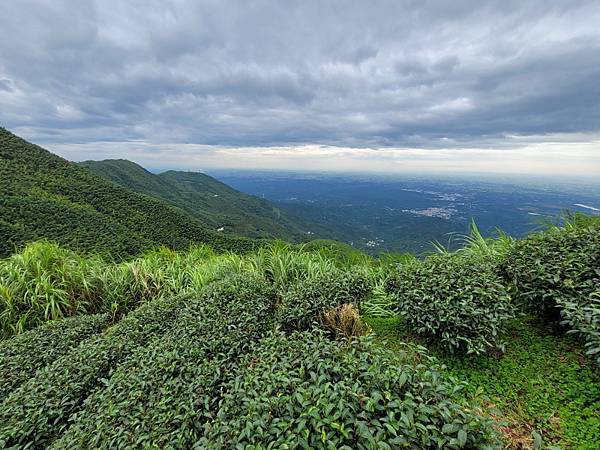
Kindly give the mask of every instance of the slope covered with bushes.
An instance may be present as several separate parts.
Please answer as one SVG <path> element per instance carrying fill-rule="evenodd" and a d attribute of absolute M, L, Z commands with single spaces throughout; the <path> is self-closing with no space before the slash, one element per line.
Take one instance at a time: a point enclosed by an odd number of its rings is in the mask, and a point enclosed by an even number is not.
<path fill-rule="evenodd" d="M 103 333 L 84 340 L 79 347 L 41 368 L 34 376 L 10 394 L 0 406 L 0 442 L 3 447 L 32 448 L 125 447 L 230 448 L 236 444 L 263 447 L 286 443 L 292 448 L 307 448 L 326 444 L 342 449 L 344 444 L 357 448 L 384 448 L 396 445 L 416 445 L 426 448 L 475 448 L 498 443 L 491 420 L 478 413 L 469 399 L 458 395 L 462 384 L 446 376 L 427 355 L 399 354 L 375 346 L 368 340 L 338 341 L 324 332 L 310 328 L 289 337 L 279 328 L 281 302 L 274 283 L 251 271 L 229 275 L 204 287 L 200 292 L 171 300 L 154 300 L 125 316 L 120 322 Z M 295 282 L 314 284 L 313 292 L 321 292 L 323 309 L 339 303 L 361 303 L 366 292 L 337 291 L 337 287 L 318 277 L 288 282 L 296 293 Z M 319 312 L 309 307 L 307 319 L 318 323 Z M 258 402 L 243 403 L 251 394 Z M 325 299 L 336 299 L 328 306 Z"/>
<path fill-rule="evenodd" d="M 160 245 L 183 249 L 193 242 L 209 244 L 219 250 L 246 251 L 254 245 L 251 241 L 224 235 L 207 229 L 196 219 L 183 211 L 161 200 L 142 195 L 116 185 L 73 163 L 67 161 L 0 128 L 0 256 L 6 256 L 27 242 L 44 238 L 54 240 L 69 248 L 93 252 L 109 253 L 116 256 L 134 255 Z"/>
<path fill-rule="evenodd" d="M 305 240 L 308 231 L 314 230 L 317 226 L 291 216 L 267 201 L 238 191 L 203 173 L 176 171 L 169 171 L 158 174 L 151 173 L 139 165 L 127 160 L 104 160 L 102 161 L 85 161 L 80 164 L 106 179 L 139 193 L 162 199 L 174 206 L 180 208 L 209 228 L 215 230 L 222 228 L 224 232 L 256 238 L 279 238 L 291 241 Z"/>
<path fill-rule="evenodd" d="M 599 331 L 594 297 L 598 284 L 597 246 L 600 229 L 597 223 L 577 220 L 518 241 L 483 239 L 474 231 L 459 252 L 431 255 L 423 259 L 388 256 L 376 259 L 327 242 L 297 246 L 275 242 L 245 254 L 217 253 L 205 245 L 180 252 L 162 248 L 122 263 L 76 253 L 42 241 L 0 262 L 0 314 L 4 339 L 0 345 L 0 362 L 12 370 L 0 370 L 0 448 L 140 448 L 432 448 L 531 448 L 554 444 L 567 448 L 593 448 L 599 437 L 600 382 L 593 338 Z M 53 354 L 36 355 L 36 346 L 54 346 Z M 365 317 L 372 312 L 385 319 Z M 363 319 L 376 331 L 373 337 Z"/>

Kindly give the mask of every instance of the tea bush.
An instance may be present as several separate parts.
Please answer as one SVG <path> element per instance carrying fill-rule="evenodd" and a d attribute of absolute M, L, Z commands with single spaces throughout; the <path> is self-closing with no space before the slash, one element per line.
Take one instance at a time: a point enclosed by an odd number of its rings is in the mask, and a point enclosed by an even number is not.
<path fill-rule="evenodd" d="M 513 318 L 515 313 L 511 300 L 493 265 L 487 264 L 484 259 L 453 254 L 431 256 L 420 264 L 405 267 L 401 266 L 389 276 L 386 282 L 386 290 L 397 298 L 398 311 L 411 331 L 421 336 L 434 340 L 449 352 L 462 351 L 469 353 L 482 353 L 491 347 L 502 348 L 502 335 L 507 321 Z"/>
<path fill-rule="evenodd" d="M 199 297 L 188 299 L 172 328 L 158 340 L 137 352 L 114 372 L 104 388 L 88 398 L 84 409 L 72 417 L 73 425 L 53 447 L 68 449 L 86 447 L 102 448 L 132 446 L 138 448 L 148 447 L 169 448 L 189 448 L 201 436 L 204 419 L 218 403 L 220 396 L 220 387 L 226 377 L 238 367 L 239 359 L 254 342 L 272 328 L 275 299 L 273 288 L 264 280 L 252 275 L 245 274 L 218 281 L 208 286 Z"/>
<path fill-rule="evenodd" d="M 82 316 L 50 322 L 32 331 L 27 332 L 4 341 L 0 341 L 0 403 L 10 393 L 21 384 L 33 376 L 37 370 L 53 362 L 58 358 L 67 354 L 73 349 L 78 346 L 81 341 L 101 332 L 108 324 L 109 315 L 101 314 L 99 315 Z"/>
<path fill-rule="evenodd" d="M 103 386 L 106 378 L 117 365 L 125 360 L 139 347 L 161 337 L 169 329 L 181 306 L 181 298 L 155 300 L 145 304 L 102 334 L 90 338 L 84 341 L 75 349 L 42 368 L 32 377 L 6 398 L 0 407 L 0 448 L 20 447 L 44 447 L 67 428 L 69 417 L 81 408 L 84 401 L 95 390 Z"/>
<path fill-rule="evenodd" d="M 309 328 L 325 311 L 345 303 L 353 304 L 358 307 L 371 290 L 367 277 L 357 272 L 349 271 L 345 272 L 334 270 L 299 282 L 291 287 L 283 296 L 278 315 L 278 320 L 282 328 L 286 330 L 301 330 Z"/>
<path fill-rule="evenodd" d="M 546 320 L 562 321 L 585 339 L 588 354 L 593 355 L 600 361 L 600 307 L 599 303 L 600 291 L 600 227 L 593 222 L 583 222 L 583 225 L 572 225 L 565 228 L 554 228 L 531 236 L 517 242 L 512 252 L 509 253 L 503 268 L 505 276 L 513 285 L 516 298 L 524 308 L 543 315 Z"/>
<path fill-rule="evenodd" d="M 196 448 L 217 449 L 242 448 L 269 449 L 290 448 L 366 449 L 417 448 L 500 448 L 489 420 L 477 414 L 470 403 L 457 399 L 463 386 L 445 377 L 434 360 L 422 353 L 415 360 L 411 354 L 394 352 L 375 345 L 370 338 L 362 338 L 346 344 L 330 340 L 319 329 L 288 335 L 274 333 L 261 341 L 255 350 L 240 362 L 241 373 L 227 384 L 217 415 L 208 425 L 205 436 L 196 444 Z"/>

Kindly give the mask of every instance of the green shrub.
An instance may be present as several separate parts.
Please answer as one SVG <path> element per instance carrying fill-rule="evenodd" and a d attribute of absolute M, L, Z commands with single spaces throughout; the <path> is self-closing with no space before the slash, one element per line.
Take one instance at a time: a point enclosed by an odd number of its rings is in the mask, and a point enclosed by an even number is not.
<path fill-rule="evenodd" d="M 345 272 L 334 270 L 299 282 L 291 287 L 283 296 L 278 315 L 278 322 L 284 330 L 302 330 L 310 327 L 318 319 L 319 315 L 330 309 L 345 303 L 353 304 L 358 307 L 370 292 L 371 288 L 365 276 L 356 272 Z"/>
<path fill-rule="evenodd" d="M 516 298 L 522 306 L 547 320 L 561 321 L 586 341 L 587 353 L 596 357 L 600 361 L 600 228 L 592 221 L 573 222 L 565 228 L 554 228 L 517 242 L 514 248 L 508 255 L 503 267 L 503 272 L 508 281 L 514 286 Z"/>
<path fill-rule="evenodd" d="M 53 447 L 67 449 L 86 447 L 102 448 L 131 446 L 137 448 L 149 447 L 162 448 L 189 448 L 201 436 L 204 421 L 219 402 L 221 385 L 238 367 L 239 359 L 255 341 L 272 328 L 275 299 L 273 288 L 260 278 L 248 274 L 234 276 L 207 286 L 199 297 L 188 299 L 171 330 L 159 339 L 138 351 L 112 374 L 105 387 L 89 397 L 83 410 L 72 417 L 73 425 Z"/>
<path fill-rule="evenodd" d="M 456 254 L 432 255 L 421 263 L 405 267 L 401 266 L 389 276 L 386 282 L 386 290 L 396 297 L 400 314 L 411 331 L 421 336 L 435 340 L 449 352 L 464 351 L 468 353 L 481 353 L 492 347 L 502 348 L 501 336 L 508 320 L 514 317 L 514 309 L 510 299 L 494 267 L 487 263 L 485 259 L 463 256 Z"/>
<path fill-rule="evenodd" d="M 97 389 L 101 388 L 116 366 L 128 358 L 138 348 L 160 337 L 169 329 L 181 306 L 181 298 L 152 301 L 145 304 L 103 333 L 85 340 L 75 349 L 42 368 L 32 377 L 11 394 L 0 406 L 0 448 L 45 447 L 68 427 L 68 418 L 81 408 L 85 399 Z"/>
<path fill-rule="evenodd" d="M 0 341 L 0 402 L 21 384 L 33 376 L 37 370 L 51 363 L 58 358 L 69 353 L 73 349 L 82 341 L 101 332 L 108 324 L 108 314 L 83 316 L 54 321 L 5 341 Z"/>
<path fill-rule="evenodd" d="M 585 341 L 586 354 L 595 358 L 596 362 L 600 365 L 600 288 L 590 294 L 588 300 L 565 301 L 561 302 L 563 320 L 561 322 L 562 325 L 567 325 L 570 329 L 568 333 L 579 334 Z"/>
<path fill-rule="evenodd" d="M 225 386 L 225 393 L 216 417 L 208 424 L 206 433 L 195 448 L 225 449 L 234 448 L 280 448 L 378 449 L 405 448 L 499 448 L 490 421 L 477 414 L 469 403 L 457 398 L 463 386 L 444 376 L 436 362 L 425 354 L 414 356 L 384 349 L 369 338 L 364 338 L 345 344 L 330 340 L 320 331 L 312 330 L 287 336 L 275 333 L 261 341 L 257 348 L 240 362 L 241 373 Z"/>

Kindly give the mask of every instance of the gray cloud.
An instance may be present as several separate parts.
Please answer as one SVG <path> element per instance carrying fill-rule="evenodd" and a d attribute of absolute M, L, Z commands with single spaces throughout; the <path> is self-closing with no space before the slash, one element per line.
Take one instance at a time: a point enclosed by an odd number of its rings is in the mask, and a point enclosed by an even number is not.
<path fill-rule="evenodd" d="M 500 142 L 504 136 L 600 132 L 600 4 L 594 0 L 574 2 L 550 1 L 370 1 L 158 1 L 29 0 L 0 2 L 0 104 L 0 124 L 45 145 L 139 140 L 155 144 L 189 143 L 230 146 L 264 146 L 318 144 L 363 147 L 470 147 L 489 139 Z"/>

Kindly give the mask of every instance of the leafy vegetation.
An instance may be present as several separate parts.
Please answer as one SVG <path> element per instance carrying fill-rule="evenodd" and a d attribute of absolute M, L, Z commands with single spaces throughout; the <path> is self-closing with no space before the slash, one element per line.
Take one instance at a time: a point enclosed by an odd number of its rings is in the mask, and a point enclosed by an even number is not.
<path fill-rule="evenodd" d="M 452 375 L 467 382 L 466 391 L 473 395 L 480 394 L 481 408 L 497 419 L 496 429 L 501 433 L 507 448 L 522 449 L 531 449 L 535 447 L 536 435 L 542 438 L 544 448 L 583 449 L 594 449 L 600 440 L 600 373 L 583 353 L 581 344 L 574 337 L 557 332 L 552 326 L 543 324 L 534 318 L 527 316 L 507 324 L 506 351 L 503 355 L 493 354 L 471 355 L 453 354 L 433 348 L 432 352 Z M 372 327 L 383 345 L 397 351 L 405 350 L 405 342 L 412 339 L 401 318 L 366 318 L 367 323 Z"/>
<path fill-rule="evenodd" d="M 156 447 L 161 448 L 402 448 L 531 448 L 545 444 L 591 449 L 597 440 L 600 388 L 590 336 L 598 336 L 598 323 L 587 316 L 596 296 L 598 227 L 595 221 L 578 220 L 519 241 L 479 239 L 475 226 L 462 249 L 418 259 L 407 255 L 383 255 L 376 259 L 348 247 L 323 240 L 297 246 L 275 241 L 247 253 L 216 252 L 206 245 L 190 246 L 185 252 L 161 248 L 122 262 L 98 255 L 83 255 L 47 241 L 34 243 L 0 262 L 0 315 L 4 340 L 0 341 L 0 448 Z M 556 325 L 540 325 L 533 314 L 546 321 L 556 311 Z M 370 336 L 369 326 L 388 342 Z M 560 322 L 576 333 L 565 334 Z"/>
<path fill-rule="evenodd" d="M 0 447 L 30 447 L 43 448 L 64 432 L 68 425 L 69 417 L 81 409 L 85 400 L 90 394 L 104 385 L 105 380 L 118 365 L 126 360 L 140 347 L 162 337 L 171 326 L 181 308 L 181 299 L 170 298 L 165 300 L 161 299 L 145 304 L 104 333 L 90 338 L 82 342 L 80 346 L 37 371 L 36 374 L 9 395 L 0 408 Z"/>
<path fill-rule="evenodd" d="M 63 159 L 0 128 L 0 256 L 6 256 L 28 242 L 45 238 L 53 240 L 70 249 L 111 254 L 116 257 L 132 256 L 161 245 L 176 249 L 184 249 L 192 243 L 207 243 L 217 250 L 249 251 L 256 245 L 254 241 L 220 233 L 207 229 L 195 218 L 161 200 L 135 193 L 106 180 L 86 169 Z"/>
<path fill-rule="evenodd" d="M 9 340 L 0 341 L 0 401 L 35 374 L 37 370 L 51 363 L 58 358 L 64 356 L 86 339 L 102 332 L 108 325 L 108 315 L 104 314 L 97 315 L 87 315 L 56 321 L 52 321 L 34 330 L 24 333 Z"/>
<path fill-rule="evenodd" d="M 409 329 L 419 335 L 434 339 L 450 351 L 464 351 L 468 353 L 484 353 L 490 348 L 503 348 L 502 336 L 506 322 L 514 317 L 514 308 L 504 286 L 491 265 L 481 258 L 465 257 L 460 254 L 432 255 L 418 265 L 402 266 L 389 276 L 386 282 L 386 290 L 395 297 L 398 303 L 397 308 Z"/>
<path fill-rule="evenodd" d="M 368 290 L 353 288 L 352 281 L 361 280 L 355 273 L 339 273 L 347 285 L 342 295 L 336 291 L 340 285 L 319 274 L 292 282 L 277 282 L 256 271 L 249 265 L 238 265 L 238 271 L 206 285 L 199 293 L 147 302 L 102 334 L 87 339 L 77 348 L 37 371 L 34 376 L 9 395 L 0 408 L 0 442 L 3 446 L 69 448 L 91 445 L 103 448 L 114 446 L 203 447 L 214 448 L 221 438 L 207 433 L 231 405 L 227 400 L 242 392 L 231 386 L 239 376 L 250 374 L 253 360 L 260 364 L 264 352 L 271 353 L 268 335 L 283 343 L 279 329 L 286 329 L 288 302 L 278 302 L 277 286 L 288 286 L 309 324 L 317 322 L 323 309 L 328 310 L 342 302 L 358 304 Z M 424 442 L 428 448 L 441 441 L 454 448 L 481 442 L 493 442 L 494 436 L 490 420 L 471 410 L 467 397 L 459 397 L 460 383 L 446 378 L 424 354 L 420 362 L 376 349 L 368 342 L 341 345 L 318 331 L 308 329 L 297 344 L 313 356 L 309 366 L 297 369 L 308 377 L 307 382 L 322 387 L 324 393 L 338 392 L 339 398 L 329 398 L 320 393 L 313 399 L 306 388 L 306 402 L 320 397 L 325 413 L 337 407 L 344 414 L 336 420 L 340 428 L 327 428 L 326 437 L 333 442 L 345 442 L 357 438 L 364 448 L 372 448 L 373 442 Z M 303 354 L 289 353 L 297 356 L 281 363 L 280 369 L 272 373 L 282 376 Z M 258 446 L 272 445 L 270 436 L 257 434 L 253 438 Z M 313 366 L 334 385 L 315 383 Z M 321 296 L 299 297 L 300 287 L 312 293 L 322 289 Z M 311 422 L 321 440 L 323 431 L 320 421 Z M 352 386 L 364 388 L 365 398 L 355 396 Z M 354 425 L 358 426 L 358 435 L 347 435 Z M 359 386 L 355 376 L 364 371 Z M 394 393 L 403 395 L 404 401 L 393 398 Z M 423 424 L 413 431 L 415 422 Z M 400 365 L 388 366 L 393 360 Z"/>
<path fill-rule="evenodd" d="M 564 228 L 554 227 L 546 232 L 536 234 L 517 242 L 503 263 L 503 269 L 506 276 L 513 284 L 517 300 L 528 310 L 542 312 L 545 319 L 558 321 L 562 319 L 562 324 L 568 326 L 572 332 L 581 335 L 586 341 L 587 355 L 594 355 L 600 364 L 600 221 L 576 216 L 573 222 L 568 222 Z"/>
<path fill-rule="evenodd" d="M 212 230 L 222 229 L 226 233 L 231 233 L 256 238 L 278 238 L 294 241 L 304 240 L 310 227 L 314 228 L 314 224 L 305 223 L 276 207 L 268 201 L 238 191 L 203 173 L 175 171 L 167 171 L 157 175 L 149 172 L 133 162 L 125 160 L 106 160 L 102 161 L 85 161 L 80 164 L 106 179 L 139 193 L 161 199 L 176 207 L 180 208 Z"/>
<path fill-rule="evenodd" d="M 283 329 L 300 331 L 310 328 L 314 320 L 331 308 L 335 308 L 345 304 L 353 304 L 358 307 L 370 291 L 367 279 L 359 274 L 348 272 L 332 271 L 303 281 L 292 287 L 283 295 L 282 304 L 279 314 L 279 320 Z"/>
<path fill-rule="evenodd" d="M 275 333 L 260 341 L 256 348 L 242 361 L 240 374 L 229 382 L 217 413 L 201 442 L 203 448 L 281 448 L 386 449 L 406 447 L 417 448 L 483 448 L 499 444 L 491 426 L 492 421 L 479 415 L 459 393 L 464 387 L 454 380 L 446 378 L 435 360 L 422 353 L 393 352 L 377 346 L 368 338 L 342 343 L 332 341 L 319 331 L 312 330 L 290 335 Z"/>

